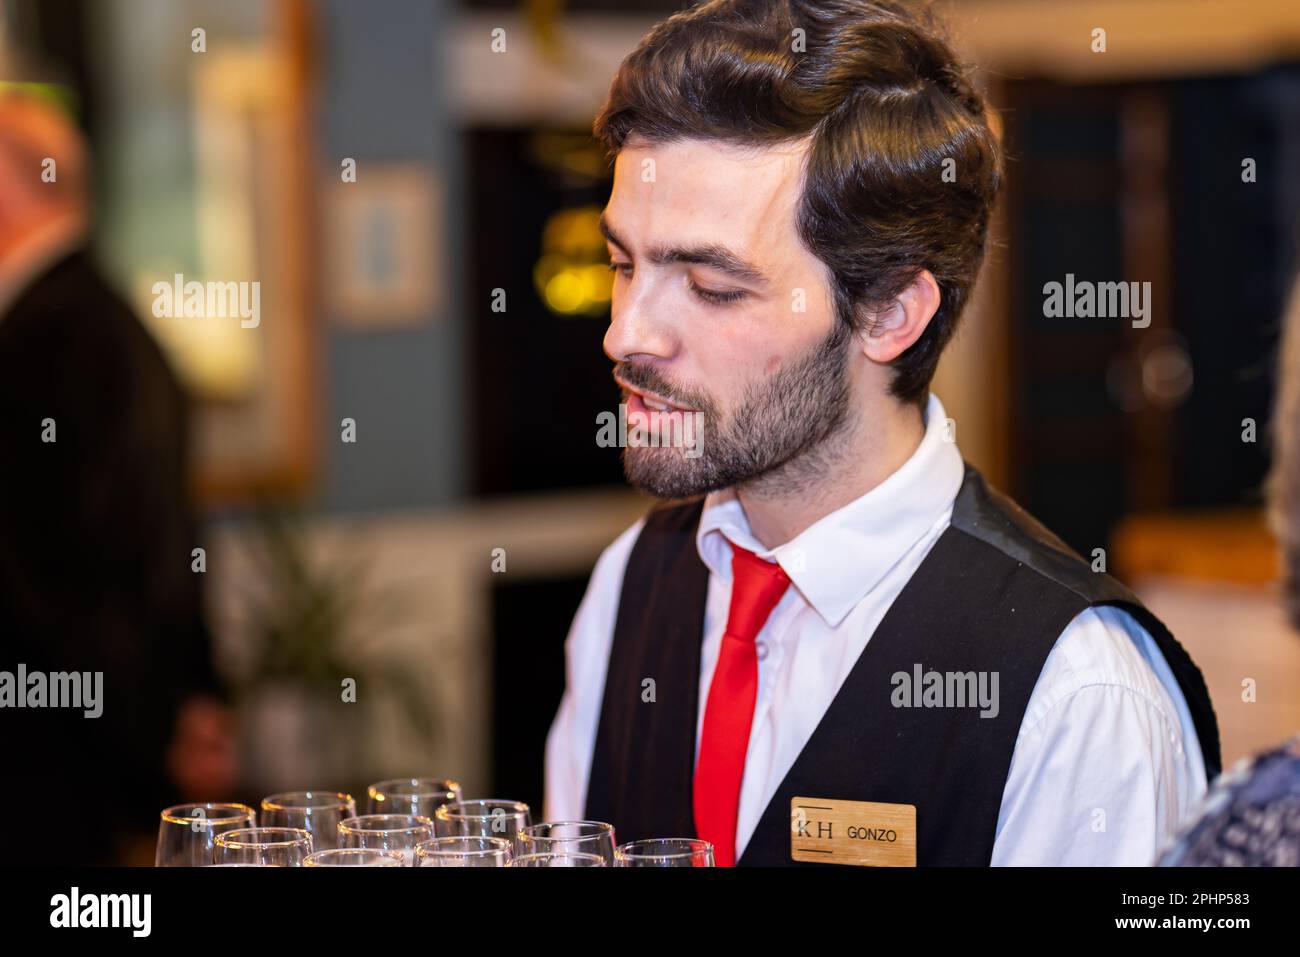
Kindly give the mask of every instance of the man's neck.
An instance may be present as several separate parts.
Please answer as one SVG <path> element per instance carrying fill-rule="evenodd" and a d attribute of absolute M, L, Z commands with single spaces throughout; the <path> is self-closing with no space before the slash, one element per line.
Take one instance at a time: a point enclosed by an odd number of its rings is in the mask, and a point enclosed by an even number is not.
<path fill-rule="evenodd" d="M 906 463 L 921 443 L 926 428 L 919 407 L 887 399 L 885 406 L 855 418 L 837 433 L 801 459 L 782 470 L 782 474 L 737 487 L 737 494 L 755 538 L 766 548 L 774 548 L 791 540 L 822 518 L 871 491 Z"/>
<path fill-rule="evenodd" d="M 85 241 L 88 227 L 85 217 L 79 213 L 71 212 L 47 218 L 36 225 L 0 238 L 0 317 L 4 314 L 12 303 L 25 288 L 57 261 Z"/>

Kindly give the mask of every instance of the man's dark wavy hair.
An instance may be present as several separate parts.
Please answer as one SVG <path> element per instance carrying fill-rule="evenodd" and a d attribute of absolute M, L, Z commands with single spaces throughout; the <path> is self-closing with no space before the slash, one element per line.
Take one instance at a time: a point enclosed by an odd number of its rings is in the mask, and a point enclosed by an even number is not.
<path fill-rule="evenodd" d="M 923 402 L 942 351 L 952 334 L 983 260 L 989 217 L 1001 180 L 1001 151 L 983 98 L 943 37 L 927 5 L 889 0 L 710 0 L 675 14 L 654 27 L 620 66 L 592 131 L 613 157 L 633 134 L 653 144 L 697 137 L 760 147 L 808 137 L 811 143 L 796 224 L 803 244 L 828 266 L 840 320 L 860 330 L 862 311 L 879 308 L 898 296 L 922 267 L 933 272 L 941 292 L 941 305 L 923 335 L 895 361 L 891 393 L 906 402 Z"/>

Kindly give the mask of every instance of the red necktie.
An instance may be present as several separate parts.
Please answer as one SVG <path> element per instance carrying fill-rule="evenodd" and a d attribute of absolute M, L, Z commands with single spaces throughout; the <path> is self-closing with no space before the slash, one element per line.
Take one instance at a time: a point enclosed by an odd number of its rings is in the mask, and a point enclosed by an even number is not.
<path fill-rule="evenodd" d="M 716 866 L 734 866 L 738 804 L 757 691 L 758 669 L 755 638 L 791 581 L 780 566 L 733 545 L 733 579 L 729 616 L 709 690 L 693 787 L 694 809 L 697 834 L 714 845 Z"/>

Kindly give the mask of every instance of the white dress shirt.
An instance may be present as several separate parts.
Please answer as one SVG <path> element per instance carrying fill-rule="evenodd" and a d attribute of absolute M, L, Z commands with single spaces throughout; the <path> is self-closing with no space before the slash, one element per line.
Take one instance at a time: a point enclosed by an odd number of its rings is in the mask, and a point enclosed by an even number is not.
<path fill-rule="evenodd" d="M 929 396 L 923 441 L 905 464 L 878 486 L 812 525 L 788 543 L 768 550 L 753 537 L 739 499 L 729 489 L 706 496 L 695 542 L 709 575 L 703 633 L 696 746 L 729 608 L 732 543 L 780 564 L 793 582 L 757 636 L 758 689 L 739 802 L 735 853 L 739 858 L 769 801 L 810 737 L 886 612 L 948 524 L 964 472 L 963 458 L 947 432 L 943 405 Z M 1023 717 L 1002 799 L 992 857 L 993 865 L 1147 865 L 1206 788 L 1205 768 L 1191 717 L 1175 678 L 1150 635 L 1123 609 L 1103 607 L 1082 611 L 1064 630 L 1047 658 Z M 546 820 L 582 819 L 624 569 L 644 520 L 630 527 L 601 554 L 566 641 L 566 690 L 546 742 Z"/>

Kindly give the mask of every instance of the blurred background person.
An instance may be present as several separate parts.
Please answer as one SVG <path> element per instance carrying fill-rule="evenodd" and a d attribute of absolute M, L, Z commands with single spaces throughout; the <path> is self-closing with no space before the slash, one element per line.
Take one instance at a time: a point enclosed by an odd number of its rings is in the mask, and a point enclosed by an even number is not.
<path fill-rule="evenodd" d="M 53 863 L 102 863 L 130 858 L 130 836 L 151 834 L 159 807 L 183 796 L 205 798 L 228 791 L 233 782 L 233 752 L 202 614 L 199 576 L 189 569 L 196 533 L 186 490 L 186 401 L 158 346 L 102 277 L 85 248 L 90 219 L 85 148 L 77 129 L 52 100 L 18 84 L 6 83 L 0 94 L 0 444 L 0 669 L 13 673 L 103 672 L 98 717 L 86 718 L 81 709 L 15 708 L 1 715 L 5 745 L 0 770 L 0 847 L 8 861 L 43 859 Z"/>
<path fill-rule="evenodd" d="M 1300 733 L 1287 741 L 1237 762 L 1215 782 L 1189 821 L 1160 857 L 1162 866 L 1300 866 Z M 1291 626 L 1300 631 L 1300 272 L 1297 272 L 1283 324 L 1277 374 L 1277 400 L 1272 423 L 1273 461 L 1267 483 L 1270 524 L 1281 553 L 1281 599 Z"/>

